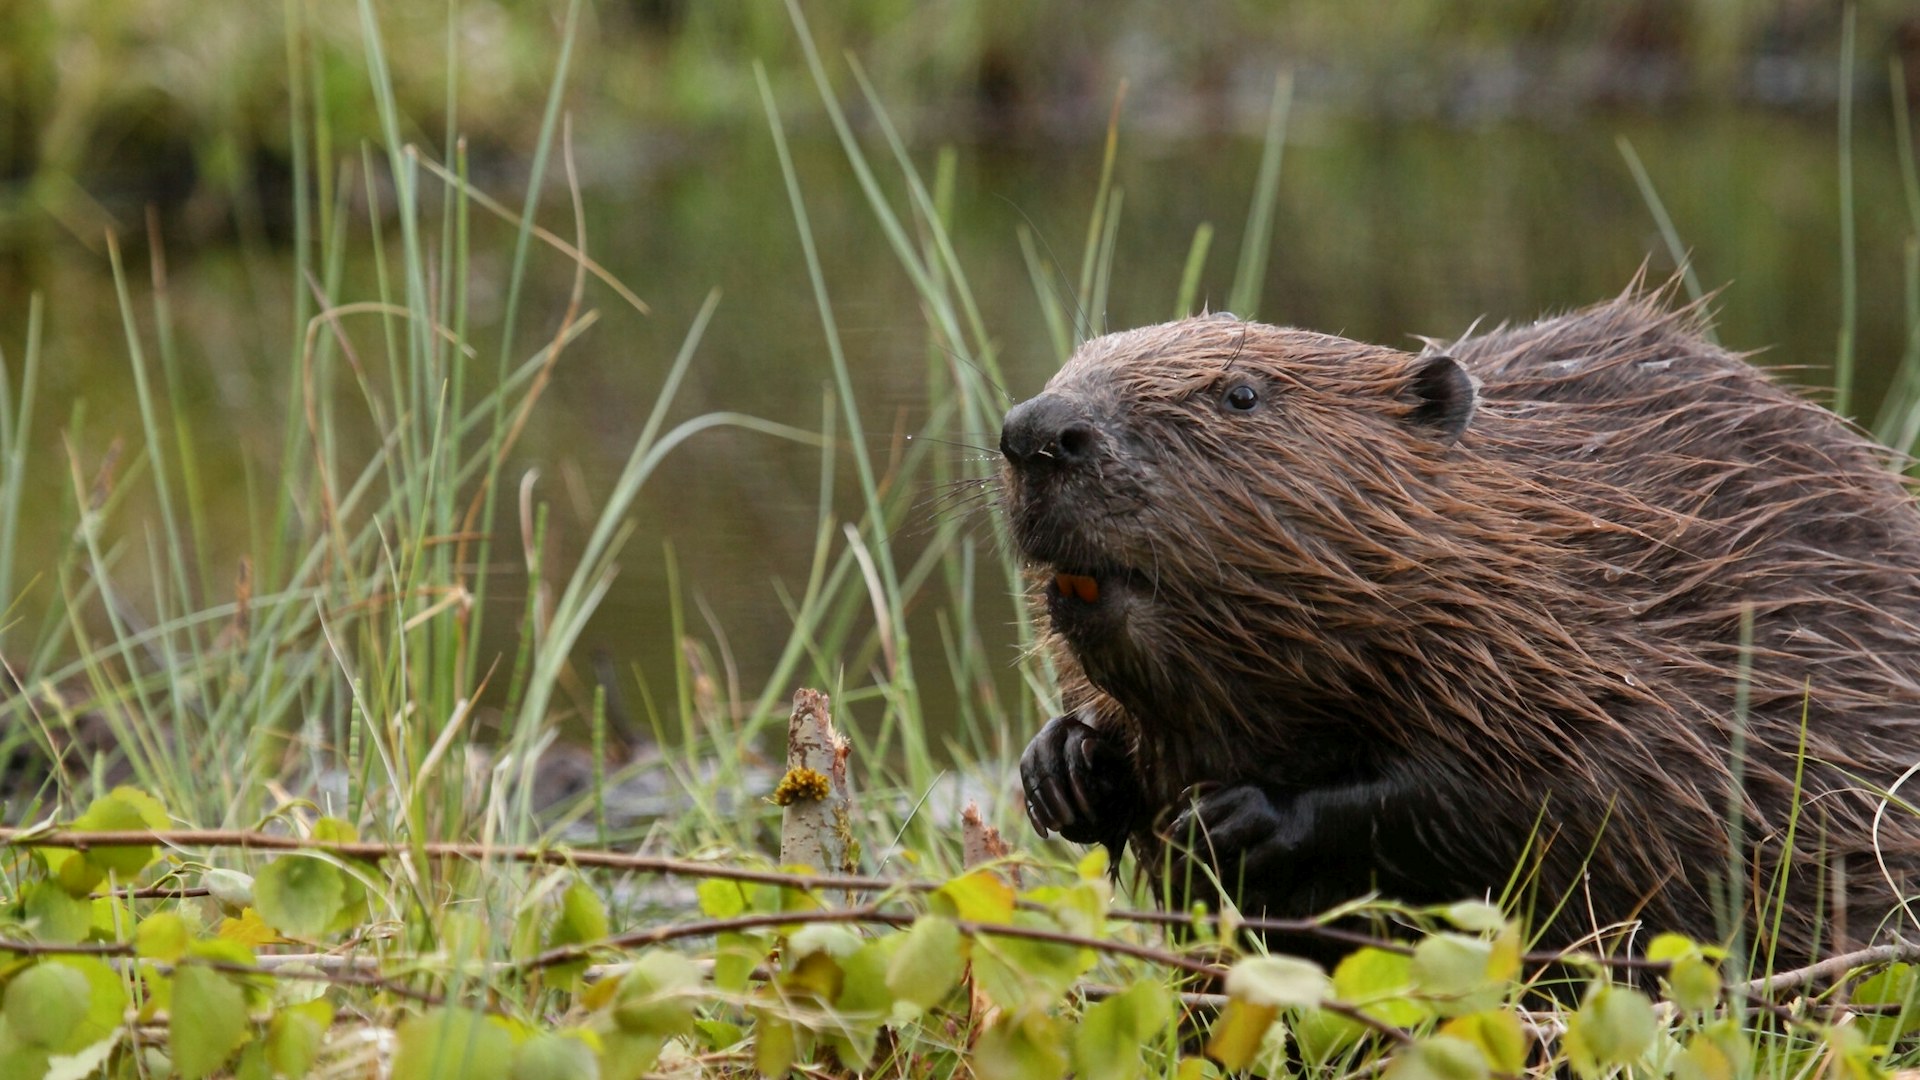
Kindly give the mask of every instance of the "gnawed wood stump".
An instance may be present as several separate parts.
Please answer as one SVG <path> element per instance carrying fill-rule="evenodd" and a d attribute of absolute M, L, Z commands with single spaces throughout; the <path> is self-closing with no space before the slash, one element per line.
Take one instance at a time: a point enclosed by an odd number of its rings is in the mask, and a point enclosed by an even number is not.
<path fill-rule="evenodd" d="M 853 833 L 853 804 L 847 781 L 847 762 L 850 746 L 833 728 L 828 695 L 804 687 L 796 692 L 790 720 L 786 772 L 773 793 L 773 801 L 784 808 L 779 859 L 783 866 L 807 866 L 826 873 L 858 873 L 862 848 Z"/>

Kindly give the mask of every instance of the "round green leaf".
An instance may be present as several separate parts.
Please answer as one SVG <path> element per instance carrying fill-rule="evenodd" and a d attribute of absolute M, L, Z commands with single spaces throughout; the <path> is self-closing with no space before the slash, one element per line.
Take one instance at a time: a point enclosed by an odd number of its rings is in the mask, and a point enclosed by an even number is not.
<path fill-rule="evenodd" d="M 1317 964 L 1293 957 L 1279 956 L 1258 956 L 1245 959 L 1233 965 L 1227 976 L 1226 989 L 1231 997 L 1252 1003 L 1283 1008 L 1316 1006 L 1326 998 L 1331 984 L 1326 974 Z"/>
<path fill-rule="evenodd" d="M 972 1059 L 973 1075 L 981 1080 L 1057 1080 L 1065 1071 L 1068 1062 L 1062 1048 L 1066 1041 L 1057 1020 L 1040 1010 L 1004 1013 L 976 1041 Z"/>
<path fill-rule="evenodd" d="M 77 943 L 87 936 L 92 923 L 92 911 L 90 901 L 72 895 L 59 885 L 51 881 L 41 880 L 28 885 L 23 891 L 23 906 L 27 925 L 36 940 L 49 943 Z"/>
<path fill-rule="evenodd" d="M 1498 906 L 1480 901 L 1462 901 L 1441 909 L 1442 916 L 1459 929 L 1471 933 L 1493 932 L 1501 929 L 1505 924 L 1504 916 Z"/>
<path fill-rule="evenodd" d="M 697 1000 L 691 991 L 700 983 L 700 971 L 685 957 L 669 950 L 655 949 L 641 954 L 621 981 L 614 999 L 612 1015 L 619 1028 L 629 1033 L 667 1037 L 683 1035 L 691 1031 Z"/>
<path fill-rule="evenodd" d="M 137 956 L 166 963 L 177 961 L 186 951 L 192 936 L 184 919 L 176 912 L 158 912 L 141 921 L 135 931 L 135 952 Z"/>
<path fill-rule="evenodd" d="M 201 884 L 228 915 L 237 915 L 241 910 L 254 904 L 254 878 L 244 873 L 228 869 L 215 868 L 205 871 L 201 876 Z"/>
<path fill-rule="evenodd" d="M 107 832 L 148 830 L 154 827 L 143 814 L 141 807 L 117 794 L 110 794 L 96 799 L 83 814 L 70 825 L 71 830 L 82 832 Z M 158 855 L 154 845 L 137 845 L 125 847 L 96 848 L 83 853 L 87 861 L 104 870 L 112 871 L 124 879 L 131 878 L 147 866 Z"/>
<path fill-rule="evenodd" d="M 1395 1054 L 1385 1073 L 1386 1080 L 1485 1080 L 1489 1072 L 1487 1063 L 1479 1047 L 1464 1039 L 1447 1035 L 1436 1035 L 1419 1041 Z"/>
<path fill-rule="evenodd" d="M 474 1011 L 462 1009 L 436 1009 L 403 1021 L 397 1031 L 399 1046 L 393 1061 L 391 1080 L 508 1080 L 514 1055 L 513 1038 L 507 1030 Z"/>
<path fill-rule="evenodd" d="M 544 1033 L 535 1036 L 518 1046 L 509 1075 L 511 1080 L 600 1080 L 599 1060 L 592 1047 L 582 1039 L 566 1034 Z"/>
<path fill-rule="evenodd" d="M 1168 989 L 1157 981 L 1142 980 L 1120 993 L 1087 1009 L 1074 1035 L 1073 1053 L 1076 1075 L 1114 1080 L 1133 1080 L 1146 1074 L 1146 1062 L 1142 1047 L 1156 1039 L 1173 1017 L 1173 1004 Z"/>
<path fill-rule="evenodd" d="M 313 939 L 326 933 L 343 901 L 343 885 L 338 867 L 319 858 L 295 854 L 280 857 L 267 865 L 256 878 L 254 884 L 254 906 L 267 924 L 288 937 Z"/>
<path fill-rule="evenodd" d="M 961 979 L 967 955 L 964 939 L 953 921 L 933 914 L 920 916 L 902 938 L 887 967 L 886 985 L 895 996 L 924 1010 L 931 1009 L 945 1000 Z"/>
<path fill-rule="evenodd" d="M 275 1012 L 268 1026 L 265 1049 L 268 1060 L 276 1072 L 289 1077 L 306 1076 L 318 1054 L 322 1038 L 333 1019 L 334 1011 L 331 1004 L 322 997 L 299 1004 L 282 1007 Z"/>
<path fill-rule="evenodd" d="M 4 997 L 4 1011 L 8 1027 L 25 1042 L 58 1053 L 68 1053 L 86 1044 L 71 1045 L 76 1022 L 85 1016 L 90 1001 L 91 989 L 83 973 L 63 965 L 41 963 L 26 969 L 8 983 Z"/>
<path fill-rule="evenodd" d="M 248 1036 L 248 1020 L 243 990 L 224 974 L 199 965 L 184 965 L 175 969 L 169 1012 L 169 1034 L 176 1075 L 186 1080 L 200 1080 L 220 1069 Z"/>
<path fill-rule="evenodd" d="M 1712 964 L 1698 955 L 1682 956 L 1673 961 L 1667 977 L 1668 995 L 1676 1006 L 1692 1012 L 1702 1012 L 1716 1006 L 1719 1002 L 1722 983 L 1720 975 Z"/>
<path fill-rule="evenodd" d="M 1628 1064 L 1638 1059 L 1651 1044 L 1657 1032 L 1657 1024 L 1651 1003 L 1644 995 L 1630 989 L 1602 984 L 1592 992 L 1585 1003 L 1568 1021 L 1565 1046 L 1576 1072 L 1584 1076 L 1596 1076 L 1612 1068 Z"/>
<path fill-rule="evenodd" d="M 1491 1069 L 1518 1075 L 1525 1069 L 1529 1038 L 1518 1017 L 1506 1010 L 1490 1010 L 1455 1018 L 1442 1025 L 1438 1034 L 1463 1039 L 1476 1046 Z"/>

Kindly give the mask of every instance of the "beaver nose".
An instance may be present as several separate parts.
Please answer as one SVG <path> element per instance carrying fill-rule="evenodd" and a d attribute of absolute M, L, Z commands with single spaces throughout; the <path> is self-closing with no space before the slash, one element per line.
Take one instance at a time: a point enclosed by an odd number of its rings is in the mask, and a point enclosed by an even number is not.
<path fill-rule="evenodd" d="M 1082 463 L 1091 456 L 1096 439 L 1096 430 L 1070 402 L 1055 395 L 1043 394 L 1015 406 L 1005 417 L 999 447 L 1007 461 L 1016 468 L 1068 468 Z"/>

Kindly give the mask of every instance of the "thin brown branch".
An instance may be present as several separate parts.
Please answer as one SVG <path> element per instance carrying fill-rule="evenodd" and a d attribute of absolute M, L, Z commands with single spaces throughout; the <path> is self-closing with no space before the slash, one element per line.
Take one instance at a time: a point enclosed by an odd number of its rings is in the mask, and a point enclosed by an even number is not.
<path fill-rule="evenodd" d="M 326 841 L 253 831 L 213 829 L 82 831 L 0 828 L 0 844 L 86 850 L 158 845 L 176 848 L 233 848 L 255 851 L 319 851 L 346 858 L 374 861 L 412 854 L 433 858 L 491 860 L 553 866 L 589 867 L 695 878 L 709 878 L 789 887 L 806 890 L 837 889 L 861 892 L 931 891 L 941 884 L 849 875 L 812 875 L 720 865 L 681 859 L 559 847 L 497 846 L 477 843 L 431 842 L 416 846 L 401 843 Z"/>
<path fill-rule="evenodd" d="M 1889 944 L 1873 946 L 1834 956 L 1807 966 L 1765 976 L 1731 988 L 1736 992 L 1752 997 L 1793 989 L 1839 977 L 1856 968 L 1896 963 L 1911 963 L 1920 960 L 1920 943 L 1897 942 Z"/>

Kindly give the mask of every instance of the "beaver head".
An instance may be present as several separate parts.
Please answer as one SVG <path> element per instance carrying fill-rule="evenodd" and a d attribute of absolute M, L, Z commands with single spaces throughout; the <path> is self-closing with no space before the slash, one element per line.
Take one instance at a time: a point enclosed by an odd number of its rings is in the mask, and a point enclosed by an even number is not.
<path fill-rule="evenodd" d="M 1241 743 L 1232 733 L 1254 727 L 1271 736 L 1280 712 L 1295 739 L 1307 737 L 1313 720 L 1343 717 L 1356 688 L 1349 670 L 1398 605 L 1393 592 L 1460 556 L 1441 525 L 1451 510 L 1445 464 L 1475 415 L 1475 382 L 1441 351 L 1419 355 L 1215 315 L 1110 335 L 1087 343 L 1038 395 L 1012 409 L 1002 429 L 1006 503 L 1016 544 L 1037 570 L 1052 626 L 1092 683 L 1140 717 L 1162 717 L 1190 733 L 1216 726 L 1223 751 Z"/>

